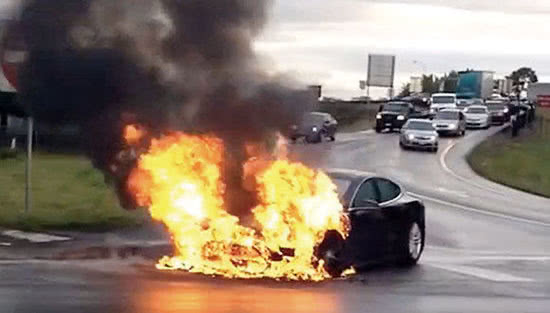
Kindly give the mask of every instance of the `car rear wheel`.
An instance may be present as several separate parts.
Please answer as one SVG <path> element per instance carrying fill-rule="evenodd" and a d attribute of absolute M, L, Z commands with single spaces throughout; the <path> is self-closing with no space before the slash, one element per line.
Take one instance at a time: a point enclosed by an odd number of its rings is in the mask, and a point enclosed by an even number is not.
<path fill-rule="evenodd" d="M 378 127 L 375 129 L 376 133 L 381 133 L 382 131 L 382 129 Z"/>
<path fill-rule="evenodd" d="M 416 221 L 409 224 L 407 235 L 403 237 L 405 237 L 402 244 L 402 258 L 399 263 L 404 266 L 412 266 L 416 264 L 419 260 L 423 252 L 424 246 L 424 242 L 425 236 L 424 231 Z"/>

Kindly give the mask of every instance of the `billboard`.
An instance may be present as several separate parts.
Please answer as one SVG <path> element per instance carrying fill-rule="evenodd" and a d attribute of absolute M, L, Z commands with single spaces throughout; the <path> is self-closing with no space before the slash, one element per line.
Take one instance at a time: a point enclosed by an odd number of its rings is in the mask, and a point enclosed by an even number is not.
<path fill-rule="evenodd" d="M 393 88 L 395 69 L 395 63 L 396 57 L 392 55 L 370 54 L 369 53 L 367 85 L 375 87 L 384 87 Z"/>

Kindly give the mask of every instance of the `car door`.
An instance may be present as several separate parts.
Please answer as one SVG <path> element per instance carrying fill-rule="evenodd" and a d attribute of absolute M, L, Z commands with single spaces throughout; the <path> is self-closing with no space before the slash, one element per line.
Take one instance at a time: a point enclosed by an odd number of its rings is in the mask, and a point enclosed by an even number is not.
<path fill-rule="evenodd" d="M 384 218 L 381 210 L 378 204 L 380 200 L 380 194 L 375 179 L 371 178 L 366 180 L 359 186 L 355 195 L 352 200 L 348 213 L 350 217 L 351 225 L 351 231 L 349 241 L 353 249 L 354 258 L 360 262 L 366 262 L 378 260 L 383 256 L 385 238 L 383 238 L 384 228 L 383 222 Z"/>
<path fill-rule="evenodd" d="M 399 245 L 400 236 L 403 232 L 404 227 L 406 227 L 406 213 L 407 207 L 398 200 L 402 197 L 402 190 L 399 185 L 386 178 L 375 178 L 374 180 L 379 193 L 379 205 L 381 213 L 381 222 L 384 226 L 384 244 L 382 253 L 384 257 L 387 256 L 393 255 L 396 249 Z"/>

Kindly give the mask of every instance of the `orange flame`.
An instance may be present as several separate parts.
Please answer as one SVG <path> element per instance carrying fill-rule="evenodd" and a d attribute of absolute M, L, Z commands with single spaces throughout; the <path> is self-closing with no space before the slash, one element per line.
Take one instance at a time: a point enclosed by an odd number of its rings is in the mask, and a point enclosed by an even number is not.
<path fill-rule="evenodd" d="M 141 126 L 137 125 L 129 125 L 125 127 L 124 132 L 124 138 L 128 144 L 133 145 L 137 144 L 146 134 L 146 132 Z"/>
<path fill-rule="evenodd" d="M 299 163 L 295 163 L 269 155 L 257 144 L 246 145 L 251 158 L 244 166 L 246 175 L 243 184 L 256 191 L 259 205 L 251 209 L 253 221 L 250 226 L 243 226 L 239 219 L 226 211 L 224 200 L 225 187 L 221 178 L 221 171 L 224 153 L 224 141 L 214 136 L 193 136 L 182 133 L 174 133 L 152 141 L 149 151 L 140 157 L 137 168 L 131 173 L 127 187 L 140 206 L 148 206 L 152 217 L 164 223 L 170 232 L 176 249 L 176 256 L 162 258 L 156 266 L 161 269 L 185 270 L 191 272 L 235 278 L 265 278 L 318 281 L 330 277 L 323 268 L 323 263 L 314 257 L 314 248 L 319 244 L 327 230 L 337 230 L 346 236 L 348 230 L 343 215 L 343 208 L 338 199 L 336 188 L 327 175 Z M 276 151 L 281 151 L 282 142 L 279 138 Z"/>

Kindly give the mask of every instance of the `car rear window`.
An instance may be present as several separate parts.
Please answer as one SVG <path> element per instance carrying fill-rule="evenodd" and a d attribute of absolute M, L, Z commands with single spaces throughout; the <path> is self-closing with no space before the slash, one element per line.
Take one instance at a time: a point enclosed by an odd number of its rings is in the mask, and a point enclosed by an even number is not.
<path fill-rule="evenodd" d="M 340 198 L 341 199 L 342 199 L 352 183 L 351 180 L 340 178 L 332 178 L 332 182 L 336 185 L 338 194 L 339 194 Z"/>

